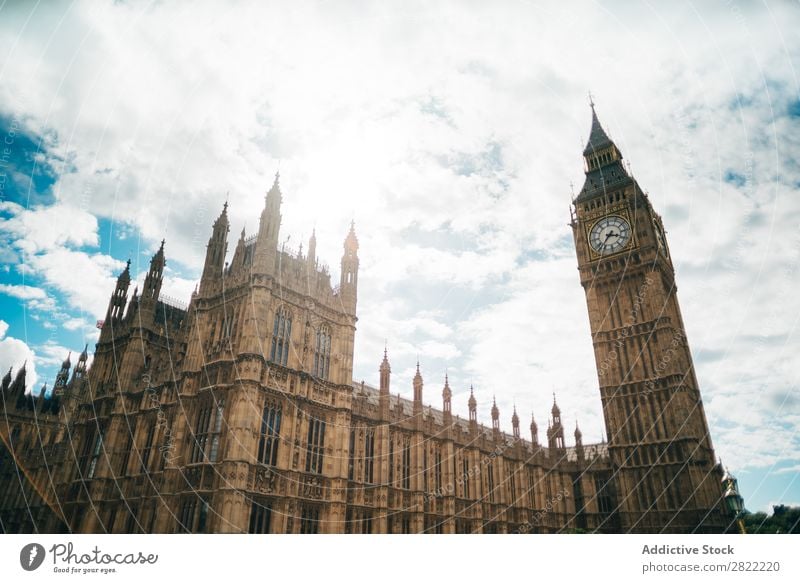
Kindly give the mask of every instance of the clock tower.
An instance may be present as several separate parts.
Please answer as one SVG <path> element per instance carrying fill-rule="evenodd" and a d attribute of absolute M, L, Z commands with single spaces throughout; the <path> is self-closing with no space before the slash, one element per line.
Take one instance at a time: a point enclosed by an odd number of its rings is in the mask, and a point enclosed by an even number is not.
<path fill-rule="evenodd" d="M 616 482 L 617 501 L 614 519 L 622 532 L 720 532 L 726 527 L 721 505 L 720 470 L 716 461 L 677 297 L 674 269 L 660 216 L 655 212 L 647 196 L 623 165 L 621 152 L 602 128 L 592 103 L 592 128 L 584 153 L 586 182 L 573 202 L 572 226 L 581 284 L 585 291 L 609 449 Z"/>

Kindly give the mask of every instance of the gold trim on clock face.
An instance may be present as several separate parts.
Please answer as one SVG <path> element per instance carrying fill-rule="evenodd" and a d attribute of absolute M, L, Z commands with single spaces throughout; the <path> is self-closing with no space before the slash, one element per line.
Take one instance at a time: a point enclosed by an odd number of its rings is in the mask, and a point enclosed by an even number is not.
<path fill-rule="evenodd" d="M 600 219 L 593 224 L 588 234 L 589 245 L 594 252 L 601 256 L 607 256 L 621 251 L 627 247 L 632 238 L 632 230 L 629 222 L 621 216 L 617 215 L 609 215 Z"/>

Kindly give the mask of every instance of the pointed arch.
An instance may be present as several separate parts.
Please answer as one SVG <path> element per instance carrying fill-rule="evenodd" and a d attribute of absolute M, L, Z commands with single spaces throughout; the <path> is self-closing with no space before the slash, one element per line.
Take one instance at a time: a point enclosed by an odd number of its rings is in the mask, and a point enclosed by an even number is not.
<path fill-rule="evenodd" d="M 317 331 L 316 338 L 314 360 L 313 375 L 326 380 L 329 378 L 331 346 L 331 332 L 329 327 L 323 324 Z"/>
<path fill-rule="evenodd" d="M 275 313 L 271 348 L 270 353 L 270 360 L 275 363 L 285 366 L 287 365 L 291 339 L 292 319 L 292 313 L 286 308 L 282 306 Z"/>

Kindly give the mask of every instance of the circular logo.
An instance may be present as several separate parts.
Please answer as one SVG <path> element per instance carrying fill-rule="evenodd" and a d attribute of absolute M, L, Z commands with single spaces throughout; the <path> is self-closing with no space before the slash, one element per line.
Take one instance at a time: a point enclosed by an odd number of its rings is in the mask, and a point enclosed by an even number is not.
<path fill-rule="evenodd" d="M 40 567 L 45 558 L 45 550 L 43 546 L 37 543 L 31 543 L 24 546 L 20 552 L 20 563 L 23 569 L 27 571 L 33 571 Z"/>

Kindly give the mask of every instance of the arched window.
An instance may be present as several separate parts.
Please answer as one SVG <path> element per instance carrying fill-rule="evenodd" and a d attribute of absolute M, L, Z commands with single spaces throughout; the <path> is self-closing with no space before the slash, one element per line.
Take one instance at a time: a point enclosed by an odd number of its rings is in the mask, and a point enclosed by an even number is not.
<path fill-rule="evenodd" d="M 277 459 L 282 411 L 281 406 L 273 403 L 267 403 L 263 409 L 260 442 L 259 440 L 258 459 L 259 463 L 274 466 L 277 464 Z"/>
<path fill-rule="evenodd" d="M 275 363 L 282 365 L 287 365 L 291 336 L 292 318 L 290 312 L 283 307 L 278 309 L 275 315 L 272 342 L 270 356 L 270 360 Z"/>
<path fill-rule="evenodd" d="M 211 462 L 217 461 L 219 446 L 219 441 L 222 425 L 224 410 L 224 399 L 215 402 L 207 402 L 200 410 L 197 419 L 194 435 L 194 441 L 191 453 L 190 463 L 197 463 L 206 461 Z"/>
<path fill-rule="evenodd" d="M 315 349 L 313 375 L 327 380 L 329 375 L 331 344 L 331 334 L 327 326 L 321 326 L 317 332 Z"/>

